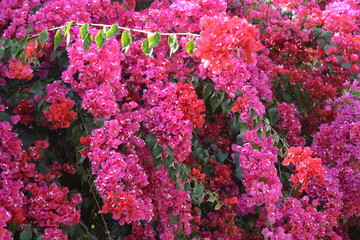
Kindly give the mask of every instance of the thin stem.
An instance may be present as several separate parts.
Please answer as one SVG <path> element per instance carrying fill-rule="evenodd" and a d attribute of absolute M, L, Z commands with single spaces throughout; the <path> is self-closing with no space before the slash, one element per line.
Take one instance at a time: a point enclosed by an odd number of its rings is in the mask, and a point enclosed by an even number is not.
<path fill-rule="evenodd" d="M 97 206 L 99 210 L 101 210 L 99 202 L 97 201 L 97 197 L 94 190 L 87 177 L 86 178 L 86 173 L 81 163 L 79 164 L 84 177 L 90 188 L 90 190 L 92 194 Z M 104 224 L 106 233 L 108 235 L 108 239 L 111 240 L 112 240 L 110 233 L 110 230 L 109 232 L 108 227 L 104 217 L 102 213 L 100 213 L 100 215 Z"/>
<path fill-rule="evenodd" d="M 79 106 L 77 102 L 76 104 L 78 108 L 78 113 L 80 117 L 84 128 L 87 135 L 89 134 L 89 133 L 85 124 L 85 122 L 81 113 L 80 107 Z"/>
<path fill-rule="evenodd" d="M 93 200 L 94 199 L 99 210 L 101 210 L 99 202 L 97 201 L 97 197 L 95 192 L 86 175 L 85 169 L 83 167 L 81 163 L 79 164 L 83 175 L 85 179 L 89 186 L 91 192 L 93 196 Z M 108 235 L 108 239 L 111 240 L 112 240 L 110 233 L 110 232 L 108 229 L 107 224 L 102 213 L 100 213 L 100 215 L 104 224 L 106 233 Z M 84 121 L 82 114 L 81 114 L 79 106 L 77 104 L 77 106 L 79 110 L 78 112 L 85 130 L 86 134 L 89 134 Z"/>
<path fill-rule="evenodd" d="M 66 26 L 59 26 L 61 27 L 50 28 L 52 29 L 47 29 L 47 31 L 53 31 L 64 28 Z M 33 35 L 28 38 L 31 39 L 39 36 L 40 33 Z"/>
<path fill-rule="evenodd" d="M 32 67 L 32 69 L 55 69 L 55 67 L 51 66 L 35 66 L 37 67 Z"/>
<path fill-rule="evenodd" d="M 160 35 L 185 35 L 199 37 L 201 36 L 199 34 L 187 33 L 167 33 L 159 32 Z M 128 30 L 136 32 L 144 33 L 149 34 L 154 33 L 149 31 L 143 30 L 135 29 L 124 27 L 118 26 L 118 28 L 124 30 Z M 101 27 L 109 27 L 109 28 L 113 25 L 96 24 L 89 24 L 90 26 Z M 84 24 L 77 24 L 75 25 L 81 26 Z"/>
<path fill-rule="evenodd" d="M 286 150 L 286 153 L 289 149 L 289 146 L 286 141 L 282 138 L 280 136 L 276 130 L 269 124 L 266 123 L 263 116 L 259 115 L 258 115 L 264 124 L 265 124 L 270 127 L 270 128 L 272 132 L 277 134 L 279 137 L 279 139 L 282 143 Z"/>
<path fill-rule="evenodd" d="M 171 35 L 186 36 L 200 37 L 200 34 L 188 33 L 167 33 L 159 32 L 160 35 L 167 36 Z M 153 32 L 148 31 L 144 30 L 136 29 L 125 27 L 118 26 L 119 29 L 126 30 L 130 30 L 130 31 L 142 33 L 147 34 L 152 34 Z M 95 27 L 106 27 L 111 28 L 112 25 L 90 23 L 89 25 Z M 64 25 L 65 26 L 55 27 L 56 28 L 47 29 L 47 31 L 53 31 L 64 28 L 66 26 Z M 71 26 L 82 26 L 85 24 L 83 23 L 76 23 Z M 37 34 L 30 36 L 29 39 L 34 38 L 39 36 L 39 34 Z"/>

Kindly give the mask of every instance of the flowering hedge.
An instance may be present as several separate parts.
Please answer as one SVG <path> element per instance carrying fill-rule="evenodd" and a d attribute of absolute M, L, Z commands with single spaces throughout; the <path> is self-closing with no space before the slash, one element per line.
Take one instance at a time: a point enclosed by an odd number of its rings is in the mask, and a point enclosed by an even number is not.
<path fill-rule="evenodd" d="M 294 1 L 182 0 L 163 1 L 127 0 L 119 1 L 103 0 L 2 0 L 0 7 L 0 239 L 316 239 L 356 239 L 360 230 L 360 83 L 360 6 L 357 0 Z"/>

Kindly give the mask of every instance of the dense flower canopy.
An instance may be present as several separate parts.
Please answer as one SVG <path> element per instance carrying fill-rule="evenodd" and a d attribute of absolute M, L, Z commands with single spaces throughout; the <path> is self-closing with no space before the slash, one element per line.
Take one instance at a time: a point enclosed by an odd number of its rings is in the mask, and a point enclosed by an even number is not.
<path fill-rule="evenodd" d="M 295 1 L 183 0 L 2 0 L 0 7 L 0 239 L 267 239 L 356 239 L 360 223 L 360 5 L 358 0 Z"/>

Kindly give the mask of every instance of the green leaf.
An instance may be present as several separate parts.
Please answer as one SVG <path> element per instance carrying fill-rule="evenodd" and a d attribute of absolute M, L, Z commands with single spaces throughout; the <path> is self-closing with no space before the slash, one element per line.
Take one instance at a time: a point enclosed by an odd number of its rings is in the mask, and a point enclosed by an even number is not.
<path fill-rule="evenodd" d="M 173 157 L 174 157 L 174 152 L 172 148 L 168 146 L 166 146 L 167 155 Z"/>
<path fill-rule="evenodd" d="M 162 162 L 161 157 L 155 157 L 157 158 L 153 158 L 154 169 L 156 169 L 161 166 L 162 166 Z"/>
<path fill-rule="evenodd" d="M 238 180 L 242 180 L 243 178 L 243 173 L 240 167 L 237 167 L 235 170 L 235 175 Z"/>
<path fill-rule="evenodd" d="M 204 198 L 205 194 L 204 190 L 204 186 L 202 182 L 194 181 L 194 189 L 193 187 L 190 193 L 192 202 L 197 205 L 200 205 L 202 202 Z"/>
<path fill-rule="evenodd" d="M 89 32 L 89 25 L 90 24 L 86 23 L 80 28 L 80 33 L 81 39 L 84 39 L 87 35 Z"/>
<path fill-rule="evenodd" d="M 312 34 L 315 38 L 320 36 L 322 32 L 322 29 L 317 27 L 316 27 L 312 29 Z"/>
<path fill-rule="evenodd" d="M 280 139 L 279 135 L 275 132 L 273 134 L 273 139 L 275 144 L 278 144 L 280 140 Z"/>
<path fill-rule="evenodd" d="M 83 47 L 85 52 L 88 50 L 92 42 L 93 37 L 89 32 L 88 34 L 83 40 Z"/>
<path fill-rule="evenodd" d="M 101 128 L 102 127 L 104 126 L 104 123 L 106 119 L 104 118 L 97 118 L 96 121 L 96 125 Z"/>
<path fill-rule="evenodd" d="M 64 37 L 66 37 L 69 33 L 71 27 L 74 21 L 69 21 L 71 22 L 68 22 L 66 26 L 64 28 Z"/>
<path fill-rule="evenodd" d="M 321 35 L 325 40 L 327 43 L 330 43 L 332 38 L 331 32 L 329 31 L 327 31 L 321 34 Z"/>
<path fill-rule="evenodd" d="M 243 146 L 244 142 L 242 139 L 242 137 L 239 133 L 236 137 L 236 144 L 242 146 Z"/>
<path fill-rule="evenodd" d="M 272 125 L 276 125 L 280 118 L 278 112 L 278 108 L 276 107 L 272 107 L 268 109 L 268 114 L 271 126 Z"/>
<path fill-rule="evenodd" d="M 249 130 L 249 127 L 246 123 L 242 122 L 241 121 L 240 134 L 238 134 L 242 137 L 246 135 L 247 130 Z"/>
<path fill-rule="evenodd" d="M 168 38 L 168 44 L 170 48 L 170 56 L 177 51 L 179 47 L 177 37 L 175 34 L 171 34 L 173 35 L 169 35 Z"/>
<path fill-rule="evenodd" d="M 49 39 L 48 32 L 47 30 L 44 30 L 40 32 L 39 35 L 39 40 L 42 47 L 44 47 L 44 43 Z"/>
<path fill-rule="evenodd" d="M 161 40 L 161 36 L 159 32 L 157 32 L 150 34 L 148 37 L 148 42 L 149 48 L 153 48 L 158 46 Z"/>
<path fill-rule="evenodd" d="M 72 139 L 74 143 L 78 143 L 80 138 L 83 134 L 84 132 L 82 128 L 82 125 L 80 124 L 75 126 L 74 126 L 72 130 Z"/>
<path fill-rule="evenodd" d="M 160 145 L 156 143 L 152 150 L 151 149 L 152 154 L 151 154 L 153 158 L 154 162 L 153 161 L 154 165 L 154 169 L 155 169 L 161 166 L 162 164 L 161 153 L 161 149 Z"/>
<path fill-rule="evenodd" d="M 166 146 L 166 150 L 167 154 L 165 158 L 164 157 L 164 161 L 163 163 L 165 168 L 168 169 L 172 166 L 174 166 L 174 151 L 168 146 Z"/>
<path fill-rule="evenodd" d="M 156 144 L 152 150 L 152 154 L 153 158 L 160 158 L 161 161 L 162 153 L 162 149 L 160 145 L 158 144 Z"/>
<path fill-rule="evenodd" d="M 169 219 L 169 225 L 171 226 L 179 223 L 180 219 L 180 216 L 178 215 L 174 215 L 170 214 Z"/>
<path fill-rule="evenodd" d="M 195 48 L 195 42 L 194 40 L 190 40 L 186 45 L 186 52 L 191 56 L 193 55 L 193 51 Z"/>
<path fill-rule="evenodd" d="M 121 37 L 121 44 L 123 48 L 124 50 L 125 48 L 125 53 L 127 53 L 130 47 L 132 42 L 132 38 L 131 35 L 130 30 L 124 30 Z"/>
<path fill-rule="evenodd" d="M 342 56 L 340 55 L 336 55 L 335 57 L 337 58 L 338 62 L 338 64 L 342 65 L 340 64 L 342 64 L 344 60 Z"/>
<path fill-rule="evenodd" d="M 142 43 L 141 47 L 143 51 L 147 57 L 152 57 L 153 48 L 149 47 L 149 40 L 147 39 L 145 39 Z"/>
<path fill-rule="evenodd" d="M 278 150 L 278 154 L 280 158 L 284 158 L 285 157 L 283 152 L 283 148 L 282 147 Z"/>
<path fill-rule="evenodd" d="M 171 156 L 167 155 L 164 159 L 164 166 L 165 168 L 169 168 L 170 166 L 173 162 L 173 158 Z"/>
<path fill-rule="evenodd" d="M 178 177 L 178 173 L 179 173 L 177 169 L 174 167 L 173 166 L 175 165 L 171 165 L 167 170 L 168 170 L 168 174 L 169 178 L 174 180 L 175 181 Z"/>
<path fill-rule="evenodd" d="M 155 135 L 151 134 L 147 134 L 146 139 L 145 137 L 145 142 L 149 149 L 152 150 L 155 146 L 157 144 L 156 137 Z"/>
<path fill-rule="evenodd" d="M 184 183 L 188 178 L 190 174 L 190 167 L 184 164 L 180 165 L 182 166 L 181 174 L 181 178 Z"/>
<path fill-rule="evenodd" d="M 5 112 L 0 112 L 0 120 L 4 121 L 11 122 L 11 118 L 10 115 Z"/>
<path fill-rule="evenodd" d="M 30 228 L 28 227 L 26 227 L 25 230 L 20 233 L 20 240 L 30 240 L 32 237 L 32 232 Z"/>
<path fill-rule="evenodd" d="M 214 113 L 219 106 L 221 102 L 221 101 L 218 97 L 215 92 L 214 92 L 212 96 L 210 98 L 210 103 L 212 112 Z"/>
<path fill-rule="evenodd" d="M 95 42 L 99 50 L 100 49 L 103 47 L 103 46 L 106 40 L 104 37 L 104 31 L 102 30 L 100 30 L 95 37 Z"/>
<path fill-rule="evenodd" d="M 18 43 L 15 43 L 11 46 L 10 51 L 12 57 L 16 57 L 17 53 L 19 52 L 20 48 Z"/>
<path fill-rule="evenodd" d="M 11 46 L 12 44 L 13 46 L 13 41 L 10 39 L 6 39 L 4 45 L 3 45 L 5 49 Z"/>
<path fill-rule="evenodd" d="M 219 210 L 221 208 L 221 204 L 219 203 L 217 203 L 214 208 L 214 210 Z"/>
<path fill-rule="evenodd" d="M 83 45 L 84 51 L 87 51 L 89 48 L 93 38 L 91 34 L 89 32 L 89 25 L 90 24 L 86 23 L 80 28 L 80 35 L 83 41 Z"/>
<path fill-rule="evenodd" d="M 226 115 L 230 112 L 233 105 L 233 101 L 232 103 L 231 99 L 228 99 L 224 101 L 221 105 L 222 110 L 225 115 Z"/>
<path fill-rule="evenodd" d="M 54 37 L 54 52 L 57 49 L 64 39 L 62 33 L 61 34 L 61 29 L 58 29 L 56 32 L 55 36 Z"/>
<path fill-rule="evenodd" d="M 29 38 L 29 34 L 26 34 L 24 38 L 23 38 L 19 41 L 19 45 L 20 49 L 24 49 L 26 46 Z"/>
<path fill-rule="evenodd" d="M 351 66 L 349 62 L 344 62 L 346 63 L 342 63 L 341 66 L 346 69 L 349 70 L 350 70 Z"/>
<path fill-rule="evenodd" d="M 213 195 L 208 198 L 208 202 L 214 202 L 219 199 L 218 198 L 218 197 L 214 195 Z"/>
<path fill-rule="evenodd" d="M 324 47 L 324 51 L 326 51 L 336 46 L 330 45 L 325 45 Z"/>
<path fill-rule="evenodd" d="M 317 40 L 317 43 L 318 45 L 323 47 L 327 45 L 327 41 L 323 38 L 321 38 Z"/>
<path fill-rule="evenodd" d="M 3 46 L 0 46 L 0 59 L 3 57 L 4 53 L 5 50 Z"/>
<path fill-rule="evenodd" d="M 211 87 L 207 84 L 206 83 L 203 89 L 202 96 L 203 100 L 206 100 L 210 95 L 213 91 L 212 91 Z"/>
<path fill-rule="evenodd" d="M 120 34 L 119 28 L 117 24 L 113 24 L 108 32 L 106 32 L 106 39 L 108 39 L 119 34 Z M 130 30 L 125 30 L 128 31 Z"/>

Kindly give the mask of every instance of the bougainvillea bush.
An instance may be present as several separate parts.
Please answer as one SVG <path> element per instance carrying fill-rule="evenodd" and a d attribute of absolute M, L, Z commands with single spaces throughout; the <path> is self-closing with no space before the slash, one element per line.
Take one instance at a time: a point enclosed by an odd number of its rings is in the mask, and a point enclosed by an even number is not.
<path fill-rule="evenodd" d="M 0 7 L 0 239 L 264 239 L 357 239 L 360 234 L 360 82 L 360 5 L 358 0 L 287 1 L 193 0 L 136 1 L 132 0 L 2 0 Z"/>

